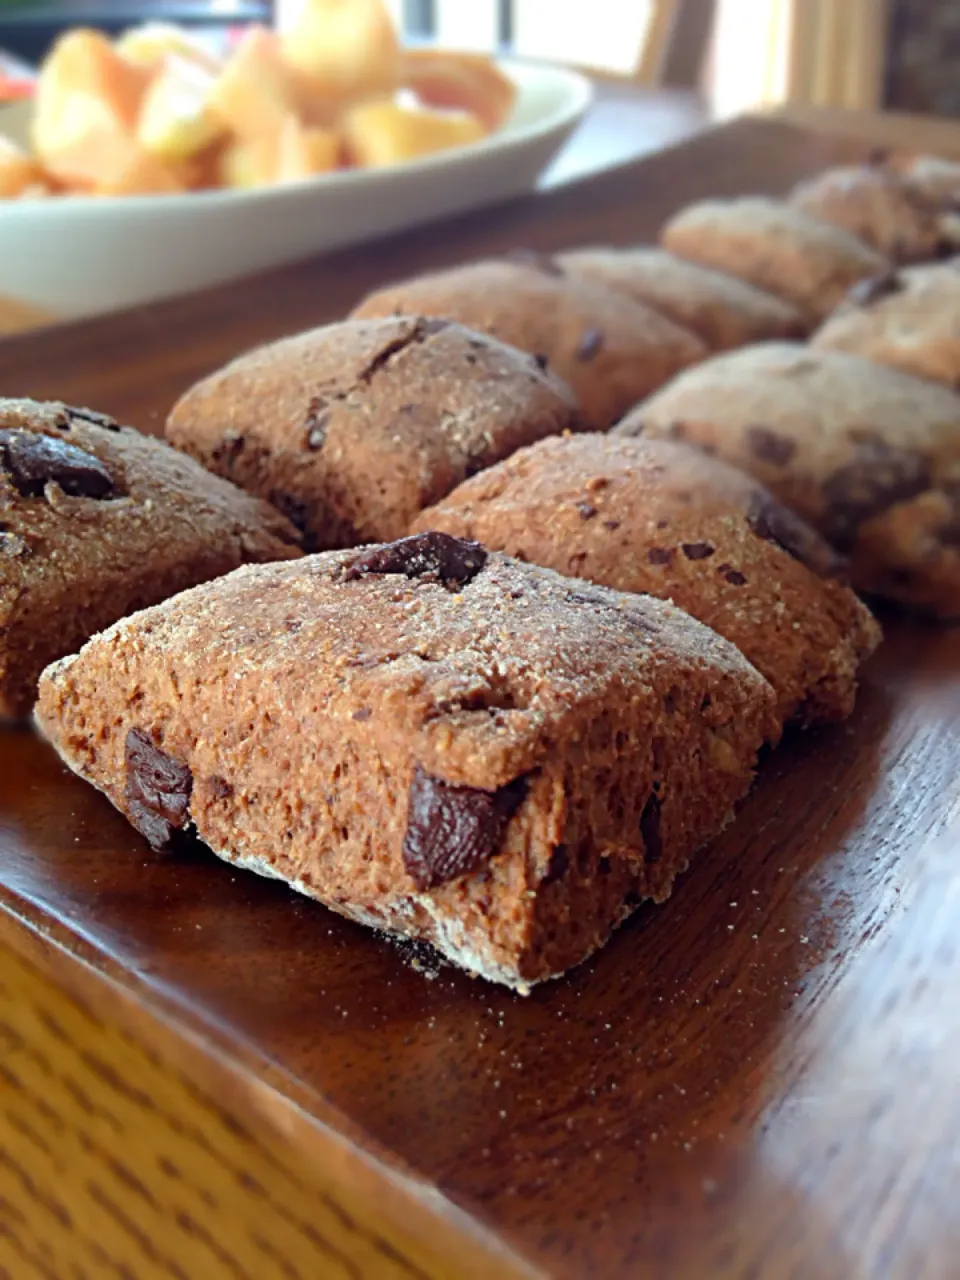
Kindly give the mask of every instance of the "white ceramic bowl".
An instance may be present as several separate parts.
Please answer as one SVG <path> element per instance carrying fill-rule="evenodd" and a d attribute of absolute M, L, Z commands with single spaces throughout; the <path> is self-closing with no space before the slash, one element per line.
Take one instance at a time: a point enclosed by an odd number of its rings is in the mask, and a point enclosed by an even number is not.
<path fill-rule="evenodd" d="M 279 187 L 116 198 L 66 197 L 47 200 L 0 202 L 0 292 L 65 316 L 93 314 L 177 294 L 517 196 L 530 190 L 582 116 L 591 99 L 592 89 L 586 78 L 565 69 L 508 61 L 501 64 L 519 87 L 513 118 L 501 131 L 475 144 L 386 169 L 345 171 Z M 0 112 L 0 131 L 13 135 L 26 129 L 22 107 Z"/>

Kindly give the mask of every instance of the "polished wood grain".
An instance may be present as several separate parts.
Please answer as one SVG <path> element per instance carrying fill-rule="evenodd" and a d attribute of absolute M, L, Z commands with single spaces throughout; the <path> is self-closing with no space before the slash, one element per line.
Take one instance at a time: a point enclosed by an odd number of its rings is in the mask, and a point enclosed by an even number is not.
<path fill-rule="evenodd" d="M 218 864 L 200 849 L 155 856 L 100 796 L 72 777 L 28 730 L 0 734 L 0 941 L 46 975 L 39 987 L 3 971 L 0 1016 L 21 1038 L 53 991 L 81 1007 L 63 1054 L 78 1074 L 95 1035 L 120 1094 L 136 1086 L 175 1117 L 171 1079 L 201 1100 L 191 1122 L 203 1141 L 218 1142 L 233 1123 L 256 1136 L 256 1180 L 284 1204 L 286 1158 L 305 1196 L 316 1186 L 420 1275 L 729 1277 L 828 1280 L 957 1276 L 960 1169 L 960 835 L 960 632 L 887 617 L 888 641 L 868 667 L 858 708 L 849 724 L 791 736 L 767 761 L 736 822 L 698 860 L 665 906 L 641 910 L 604 952 L 578 971 L 524 999 L 449 971 L 257 878 Z M 863 152 L 865 143 L 821 136 L 770 120 L 730 125 L 600 180 L 426 232 L 166 305 L 0 343 L 0 384 L 6 390 L 96 403 L 150 429 L 189 380 L 252 342 L 342 313 L 363 290 L 395 273 L 512 246 L 644 239 L 680 203 L 711 192 L 778 191 L 822 165 Z M 53 1152 L 45 1164 L 16 1130 L 0 1135 L 41 1193 L 50 1195 L 58 1144 L 56 1121 L 34 1102 L 26 1112 L 4 1095 L 8 1116 L 22 1115 Z M 168 1188 L 149 1161 L 167 1137 L 143 1136 L 131 1111 L 123 1122 L 124 1166 L 163 1207 Z M 203 1195 L 219 1199 L 227 1174 L 199 1162 L 191 1220 L 222 1244 L 231 1229 Z M 272 1262 L 236 1254 L 256 1278 L 325 1275 L 323 1262 L 290 1261 L 299 1238 L 290 1226 Z M 36 1230 L 57 1231 L 4 1173 L 0 1193 L 20 1217 L 17 1240 L 39 1258 Z M 137 1206 L 139 1230 L 152 1247 L 174 1249 L 175 1218 Z M 48 1087 L 22 1052 L 10 1074 L 45 1103 Z M 139 1193 L 110 1182 L 122 1208 Z M 106 1187 L 102 1166 L 75 1176 Z M 244 1200 L 225 1198 L 226 1214 L 246 1215 Z M 40 1039 L 38 1050 L 56 1065 L 59 1049 Z M 347 1248 L 323 1214 L 323 1237 Z M 145 1260 L 126 1277 L 153 1278 Z"/>

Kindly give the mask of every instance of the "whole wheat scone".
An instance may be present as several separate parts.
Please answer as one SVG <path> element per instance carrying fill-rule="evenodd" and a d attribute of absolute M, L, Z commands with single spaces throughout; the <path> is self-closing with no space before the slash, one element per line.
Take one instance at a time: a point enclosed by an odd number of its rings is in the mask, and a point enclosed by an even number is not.
<path fill-rule="evenodd" d="M 685 445 L 662 440 L 633 439 L 593 434 L 545 441 L 524 450 L 460 486 L 439 505 L 422 513 L 413 529 L 433 529 L 476 540 L 493 549 L 618 590 L 645 593 L 669 600 L 734 643 L 777 690 L 779 715 L 808 724 L 849 716 L 855 701 L 858 666 L 878 644 L 881 633 L 867 608 L 840 579 L 847 566 L 825 541 L 748 476 Z"/>
<path fill-rule="evenodd" d="M 410 313 L 447 317 L 507 341 L 556 371 L 574 390 L 587 423 L 595 429 L 607 429 L 635 402 L 664 383 L 679 370 L 707 356 L 707 347 L 697 336 L 648 306 L 605 288 L 568 276 L 555 258 L 540 254 L 523 254 L 508 259 L 481 261 L 395 283 L 366 297 L 352 314 L 363 317 Z"/>
<path fill-rule="evenodd" d="M 850 558 L 853 585 L 945 618 L 960 616 L 960 397 L 938 385 L 848 354 L 783 343 L 766 344 L 719 356 L 682 376 L 627 416 L 616 433 L 680 439 L 717 454 L 753 475 Z"/>
<path fill-rule="evenodd" d="M 95 411 L 54 403 L 0 399 L 0 720 L 24 717 L 33 705 L 39 673 L 54 659 L 77 649 L 91 635 L 131 612 L 252 561 L 280 560 L 299 554 L 296 531 L 273 509 L 214 476 L 161 441 L 144 436 Z"/>
<path fill-rule="evenodd" d="M 661 229 L 662 246 L 678 256 L 720 271 L 724 271 L 792 302 L 813 323 L 828 315 L 857 281 L 880 273 L 889 267 L 889 260 L 851 234 L 785 202 L 758 196 L 748 196 L 730 200 L 705 200 L 682 209 Z"/>
<path fill-rule="evenodd" d="M 777 730 L 773 690 L 734 647 L 669 604 L 596 588 L 437 533 L 352 551 L 321 554 L 293 564 L 243 570 L 126 620 L 45 672 L 36 720 L 70 767 L 103 791 L 156 848 L 187 824 L 227 861 L 279 878 L 360 922 L 429 941 L 466 970 L 518 987 L 561 973 L 590 954 L 643 898 L 664 899 L 694 850 L 722 826 L 750 783 L 757 749 Z"/>
<path fill-rule="evenodd" d="M 808 327 L 801 312 L 789 302 L 725 272 L 711 270 L 651 245 L 632 248 L 581 248 L 556 255 L 567 275 L 601 285 L 652 307 L 698 335 L 711 350 L 726 350 L 761 340 L 805 337 Z"/>
<path fill-rule="evenodd" d="M 167 439 L 211 469 L 274 503 L 304 531 L 307 549 L 338 548 L 400 536 L 423 506 L 436 502 L 463 479 L 525 444 L 580 425 L 571 389 L 527 355 L 488 336 L 442 320 L 411 316 L 337 323 L 281 340 L 244 354 L 186 391 L 172 411 L 166 426 Z"/>
<path fill-rule="evenodd" d="M 881 164 L 865 164 L 831 168 L 798 184 L 788 198 L 793 206 L 853 234 L 894 262 L 924 261 L 936 257 L 944 245 L 940 202 L 925 194 L 896 170 Z"/>
<path fill-rule="evenodd" d="M 960 256 L 945 261 L 902 268 L 879 275 L 856 286 L 811 339 L 815 347 L 849 352 L 955 388 L 960 388 Z"/>

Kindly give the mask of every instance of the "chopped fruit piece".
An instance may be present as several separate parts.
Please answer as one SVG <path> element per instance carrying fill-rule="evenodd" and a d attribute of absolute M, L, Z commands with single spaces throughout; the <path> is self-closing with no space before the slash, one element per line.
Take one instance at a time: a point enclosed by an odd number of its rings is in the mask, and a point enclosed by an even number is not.
<path fill-rule="evenodd" d="M 0 134 L 0 198 L 10 198 L 22 195 L 32 188 L 42 184 L 42 172 L 39 165 L 17 145 Z"/>
<path fill-rule="evenodd" d="M 401 75 L 403 86 L 411 89 L 426 106 L 439 109 L 468 111 L 482 120 L 488 130 L 493 131 L 504 124 L 512 111 L 516 97 L 516 86 L 490 59 L 482 55 L 461 54 L 432 49 L 405 50 Z"/>
<path fill-rule="evenodd" d="M 345 104 L 366 98 L 392 94 L 399 85 L 400 51 L 396 29 L 381 0 L 307 0 L 295 24 L 282 35 L 283 57 L 299 76 L 302 88 L 301 105 L 310 122 L 319 124 L 332 122 Z"/>
<path fill-rule="evenodd" d="M 117 152 L 115 168 L 109 173 L 104 173 L 93 187 L 94 195 L 137 195 L 174 193 L 184 189 L 175 172 L 156 157 L 140 150 L 132 141 L 125 160 Z"/>
<path fill-rule="evenodd" d="M 341 154 L 341 138 L 336 132 L 324 128 L 305 126 L 295 117 L 290 116 L 280 133 L 277 154 L 276 180 L 280 182 L 296 181 L 318 174 L 334 170 L 339 166 Z"/>
<path fill-rule="evenodd" d="M 130 63 L 117 54 L 109 40 L 96 31 L 78 30 L 63 35 L 42 67 L 37 81 L 32 136 L 35 152 L 51 174 L 67 184 L 96 185 L 103 174 L 102 158 L 128 147 L 143 98 L 153 73 Z"/>
<path fill-rule="evenodd" d="M 360 104 L 345 115 L 344 126 L 348 154 L 352 163 L 366 167 L 384 167 L 415 157 L 469 144 L 486 136 L 487 130 L 480 120 L 466 113 L 438 112 L 402 106 L 390 100 Z"/>
<path fill-rule="evenodd" d="M 117 52 L 127 60 L 149 68 L 159 67 L 170 55 L 188 60 L 212 73 L 216 73 L 220 67 L 218 60 L 205 50 L 182 29 L 170 24 L 152 21 L 130 29 L 121 35 L 114 44 Z"/>
<path fill-rule="evenodd" d="M 262 27 L 254 27 L 247 31 L 212 87 L 209 100 L 210 108 L 232 132 L 242 139 L 277 136 L 287 116 L 295 111 L 297 99 L 297 84 L 295 75 L 282 58 L 278 36 Z"/>
<path fill-rule="evenodd" d="M 226 126 L 208 105 L 214 78 L 206 69 L 181 57 L 172 56 L 167 59 L 148 90 L 143 103 L 137 131 L 137 138 L 144 150 L 164 160 L 182 160 L 203 151 L 224 134 Z"/>
<path fill-rule="evenodd" d="M 279 141 L 277 136 L 262 136 L 237 141 L 227 146 L 220 157 L 219 168 L 219 186 L 242 189 L 270 185 L 276 181 L 279 167 Z"/>

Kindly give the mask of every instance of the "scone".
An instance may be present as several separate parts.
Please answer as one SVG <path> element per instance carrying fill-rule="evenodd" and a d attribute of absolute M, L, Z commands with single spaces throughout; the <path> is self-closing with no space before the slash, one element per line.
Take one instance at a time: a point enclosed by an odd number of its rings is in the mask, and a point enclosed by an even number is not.
<path fill-rule="evenodd" d="M 387 287 L 367 297 L 352 314 L 359 317 L 385 316 L 399 313 L 444 316 L 493 335 L 525 351 L 566 380 L 576 394 L 588 426 L 605 430 L 639 399 L 656 389 L 681 369 L 705 357 L 708 349 L 698 337 L 649 307 L 608 289 L 566 276 L 555 258 L 531 254 L 510 259 L 483 261 L 419 277 Z"/>
<path fill-rule="evenodd" d="M 766 344 L 719 356 L 682 376 L 627 417 L 616 433 L 685 440 L 722 457 L 754 476 L 851 559 L 851 575 L 854 586 L 946 618 L 960 616 L 960 397 L 945 388 L 847 354 L 789 344 Z"/>
<path fill-rule="evenodd" d="M 359 922 L 431 942 L 450 959 L 477 974 L 518 988 L 562 972 L 591 954 L 643 898 L 664 899 L 694 850 L 722 826 L 749 785 L 757 749 L 777 729 L 773 690 L 733 646 L 669 604 L 572 581 L 439 533 L 305 559 L 296 564 L 243 570 L 126 620 L 45 672 L 36 720 L 70 767 L 103 791 L 156 848 L 188 825 L 226 861 L 281 879 Z"/>
<path fill-rule="evenodd" d="M 296 531 L 271 508 L 212 475 L 162 442 L 142 435 L 94 411 L 53 403 L 0 399 L 0 719 L 16 719 L 28 713 L 34 701 L 39 674 L 50 661 L 75 650 L 91 635 L 129 613 L 252 561 L 278 560 L 298 555 Z"/>
<path fill-rule="evenodd" d="M 847 567 L 827 543 L 748 476 L 681 443 L 592 434 L 545 441 L 524 450 L 460 486 L 439 505 L 422 513 L 413 528 L 442 530 L 546 567 L 623 591 L 640 592 L 668 599 L 734 643 L 775 688 L 781 717 L 807 724 L 844 718 L 853 710 L 858 666 L 879 643 L 879 630 L 868 610 L 838 578 Z"/>
<path fill-rule="evenodd" d="M 798 184 L 790 195 L 790 205 L 853 234 L 894 262 L 924 261 L 939 256 L 943 242 L 940 202 L 923 193 L 904 176 L 884 165 L 866 164 L 832 168 Z"/>
<path fill-rule="evenodd" d="M 664 248 L 683 258 L 738 277 L 793 303 L 813 323 L 828 315 L 857 281 L 879 274 L 889 266 L 888 260 L 850 233 L 814 217 L 788 203 L 758 196 L 727 200 L 705 200 L 680 211 L 663 228 L 660 239 Z"/>
<path fill-rule="evenodd" d="M 935 380 L 955 389 L 960 387 L 960 256 L 943 262 L 918 265 L 889 272 L 857 285 L 811 339 L 816 347 L 852 353 L 921 377 Z"/>
<path fill-rule="evenodd" d="M 757 341 L 805 336 L 808 328 L 800 311 L 790 303 L 725 272 L 715 271 L 685 260 L 654 246 L 619 249 L 599 247 L 576 249 L 557 255 L 557 260 L 569 276 L 603 286 L 652 307 L 698 335 L 714 351 L 731 349 Z"/>
<path fill-rule="evenodd" d="M 307 549 L 332 549 L 400 536 L 421 508 L 436 502 L 463 479 L 528 443 L 579 425 L 573 394 L 562 382 L 528 356 L 492 338 L 437 319 L 392 317 L 330 325 L 279 341 L 245 354 L 191 388 L 173 409 L 166 426 L 168 440 L 216 472 L 271 501 L 304 531 Z"/>

